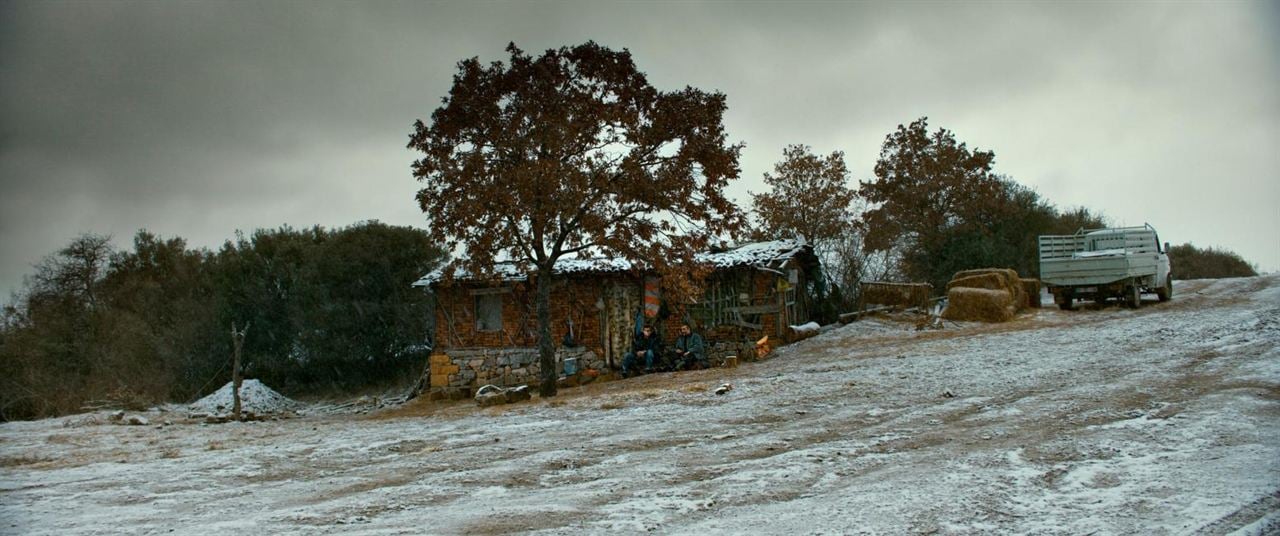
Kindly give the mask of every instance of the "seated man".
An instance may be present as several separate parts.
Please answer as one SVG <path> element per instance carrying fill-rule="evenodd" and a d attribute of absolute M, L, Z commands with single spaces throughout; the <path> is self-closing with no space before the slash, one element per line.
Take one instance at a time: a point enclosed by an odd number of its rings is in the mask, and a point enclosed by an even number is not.
<path fill-rule="evenodd" d="M 698 368 L 710 368 L 707 359 L 704 341 L 698 334 L 693 333 L 689 324 L 684 322 L 680 329 L 681 335 L 676 339 L 674 352 L 676 356 L 675 366 L 677 370 Z"/>
<path fill-rule="evenodd" d="M 636 369 L 638 357 L 643 357 L 645 363 L 644 372 L 648 373 L 652 372 L 655 360 L 661 355 L 662 347 L 661 338 L 654 332 L 654 328 L 650 326 L 643 326 L 641 336 L 635 338 L 632 345 L 632 351 L 625 354 L 622 366 L 623 377 L 627 377 Z"/>

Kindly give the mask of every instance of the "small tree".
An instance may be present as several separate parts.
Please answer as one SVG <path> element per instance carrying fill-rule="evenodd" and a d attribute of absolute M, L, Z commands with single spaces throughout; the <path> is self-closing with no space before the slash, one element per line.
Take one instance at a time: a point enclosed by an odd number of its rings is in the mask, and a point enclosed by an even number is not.
<path fill-rule="evenodd" d="M 416 199 L 430 220 L 432 237 L 452 249 L 461 246 L 465 256 L 451 263 L 481 275 L 491 273 L 494 261 L 512 260 L 531 270 L 536 279 L 536 309 L 543 397 L 557 393 L 549 303 L 554 264 L 562 257 L 595 253 L 620 256 L 668 273 L 692 266 L 692 256 L 720 234 L 734 232 L 743 224 L 739 211 L 722 191 L 738 174 L 739 145 L 728 144 L 722 123 L 726 96 L 690 88 L 671 92 L 658 92 L 635 66 L 627 49 L 617 52 L 588 41 L 582 45 L 549 50 L 534 59 L 511 43 L 509 63 L 482 64 L 476 57 L 459 62 L 450 92 L 428 123 L 416 121 L 408 146 L 423 154 L 412 166 L 413 175 L 424 184 Z"/>
<path fill-rule="evenodd" d="M 842 152 L 836 151 L 825 157 L 814 156 L 807 145 L 791 145 L 784 148 L 782 161 L 775 164 L 773 173 L 765 173 L 763 179 L 772 189 L 767 193 L 752 194 L 758 234 L 776 235 L 779 231 L 803 236 L 818 248 L 830 248 L 831 242 L 847 233 L 852 223 L 850 208 L 857 194 L 849 186 L 849 172 Z"/>
<path fill-rule="evenodd" d="M 830 275 L 848 271 L 838 264 L 848 255 L 836 255 L 841 238 L 848 236 L 853 229 L 852 203 L 856 197 L 856 192 L 849 187 L 849 172 L 842 152 L 836 151 L 825 157 L 814 155 L 809 146 L 796 144 L 784 148 L 782 161 L 775 164 L 773 173 L 765 173 L 763 179 L 772 190 L 759 194 L 752 194 L 756 219 L 753 234 L 762 239 L 776 238 L 780 233 L 801 236 L 811 243 L 828 271 L 827 280 L 833 279 Z M 827 302 L 827 285 L 819 285 L 814 297 L 820 305 L 819 316 L 829 321 L 836 311 Z"/>

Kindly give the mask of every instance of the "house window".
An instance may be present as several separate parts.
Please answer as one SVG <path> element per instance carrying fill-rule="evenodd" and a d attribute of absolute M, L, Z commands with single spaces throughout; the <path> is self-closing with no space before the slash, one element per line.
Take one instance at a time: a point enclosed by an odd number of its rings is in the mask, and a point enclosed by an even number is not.
<path fill-rule="evenodd" d="M 475 296 L 476 324 L 476 330 L 489 332 L 502 330 L 502 294 L 481 294 Z"/>

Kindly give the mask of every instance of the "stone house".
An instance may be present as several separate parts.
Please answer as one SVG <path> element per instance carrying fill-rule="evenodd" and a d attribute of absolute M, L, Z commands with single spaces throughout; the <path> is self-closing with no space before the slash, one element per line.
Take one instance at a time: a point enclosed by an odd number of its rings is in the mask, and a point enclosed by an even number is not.
<path fill-rule="evenodd" d="M 655 328 L 669 346 L 675 339 L 680 323 L 688 321 L 707 339 L 713 366 L 727 355 L 754 356 L 755 340 L 767 335 L 776 340 L 786 338 L 789 326 L 808 322 L 811 305 L 808 290 L 819 274 L 820 266 L 811 246 L 802 240 L 790 239 L 747 244 L 730 249 L 699 254 L 696 259 L 711 268 L 701 301 L 691 304 L 673 304 L 662 298 L 659 279 L 621 259 L 561 259 L 556 266 L 556 278 L 551 295 L 552 337 L 556 344 L 558 372 L 570 382 L 589 381 L 617 369 L 629 348 L 639 319 Z M 513 264 L 500 264 L 491 279 L 479 280 L 460 272 L 449 282 L 439 268 L 414 283 L 428 290 L 435 298 L 433 353 L 429 371 L 432 396 L 466 397 L 485 384 L 508 386 L 538 382 L 539 374 L 535 304 L 536 285 Z"/>

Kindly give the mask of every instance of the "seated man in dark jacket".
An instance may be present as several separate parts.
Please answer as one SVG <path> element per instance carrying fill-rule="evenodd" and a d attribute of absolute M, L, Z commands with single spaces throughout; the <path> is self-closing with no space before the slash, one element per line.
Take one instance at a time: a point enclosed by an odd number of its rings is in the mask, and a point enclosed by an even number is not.
<path fill-rule="evenodd" d="M 698 334 L 693 333 L 689 324 L 684 322 L 680 329 L 681 334 L 675 342 L 676 369 L 693 369 L 695 366 L 699 368 L 709 368 L 704 341 Z"/>
<path fill-rule="evenodd" d="M 642 357 L 645 363 L 644 372 L 648 373 L 652 372 L 655 360 L 660 358 L 662 350 L 662 342 L 660 336 L 656 334 L 652 326 L 644 326 L 641 335 L 635 338 L 632 345 L 632 351 L 625 354 L 622 366 L 623 377 L 627 377 L 630 373 L 635 371 L 638 358 Z"/>

